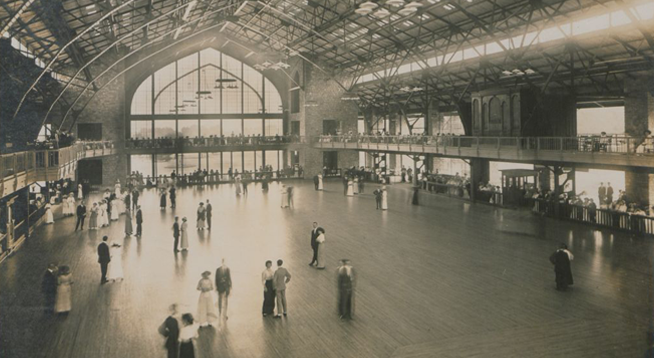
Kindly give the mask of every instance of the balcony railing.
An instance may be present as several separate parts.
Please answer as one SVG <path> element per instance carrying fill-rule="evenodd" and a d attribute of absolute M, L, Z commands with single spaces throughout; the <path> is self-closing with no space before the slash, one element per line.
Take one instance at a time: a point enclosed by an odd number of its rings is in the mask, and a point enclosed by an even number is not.
<path fill-rule="evenodd" d="M 126 141 L 126 149 L 169 149 L 182 150 L 191 148 L 196 149 L 205 149 L 230 146 L 271 146 L 301 143 L 305 143 L 305 137 L 297 136 L 252 136 L 214 137 L 180 138 L 137 139 L 130 139 Z"/>
<path fill-rule="evenodd" d="M 36 149 L 28 151 L 0 155 L 0 198 L 37 181 L 55 180 L 73 175 L 75 170 L 77 161 L 81 159 L 115 154 L 114 143 L 103 141 L 101 142 L 78 142 L 68 147 L 56 149 Z"/>
<path fill-rule="evenodd" d="M 380 136 L 358 135 L 346 135 L 342 136 L 321 136 L 312 138 L 312 142 L 321 144 L 334 143 L 379 144 L 425 146 L 447 148 L 476 148 L 481 147 L 485 148 L 526 150 L 537 151 L 557 151 L 603 153 L 637 154 L 654 155 L 654 138 L 619 136 L 611 136 L 549 137 L 477 137 L 455 136 Z"/>

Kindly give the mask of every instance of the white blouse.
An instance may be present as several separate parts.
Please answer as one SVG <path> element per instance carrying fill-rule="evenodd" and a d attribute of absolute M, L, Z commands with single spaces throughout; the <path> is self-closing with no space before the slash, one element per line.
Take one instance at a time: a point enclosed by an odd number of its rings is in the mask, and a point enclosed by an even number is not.
<path fill-rule="evenodd" d="M 266 268 L 262 273 L 262 282 L 265 287 L 266 280 L 272 280 L 274 275 L 272 268 L 270 269 Z"/>
<path fill-rule="evenodd" d="M 180 332 L 179 339 L 182 342 L 187 342 L 193 339 L 197 338 L 198 334 L 197 333 L 197 327 L 195 324 L 191 324 L 193 325 L 186 326 L 182 328 Z"/>

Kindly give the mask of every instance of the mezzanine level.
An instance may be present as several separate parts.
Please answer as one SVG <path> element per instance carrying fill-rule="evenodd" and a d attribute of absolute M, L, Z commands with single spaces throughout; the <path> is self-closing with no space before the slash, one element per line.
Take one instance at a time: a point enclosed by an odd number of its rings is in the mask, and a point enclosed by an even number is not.
<path fill-rule="evenodd" d="M 349 150 L 416 155 L 430 154 L 438 156 L 467 159 L 476 158 L 514 162 L 526 162 L 536 164 L 570 164 L 603 167 L 635 167 L 654 168 L 654 139 L 650 138 L 590 136 L 586 137 L 480 137 L 458 136 L 376 136 L 347 135 L 343 136 L 323 136 L 311 138 L 311 147 L 327 150 Z"/>

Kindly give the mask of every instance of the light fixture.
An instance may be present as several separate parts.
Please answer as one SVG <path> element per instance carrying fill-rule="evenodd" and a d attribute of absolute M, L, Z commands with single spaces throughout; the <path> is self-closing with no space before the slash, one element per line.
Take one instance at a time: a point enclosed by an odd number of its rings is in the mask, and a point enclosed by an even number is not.
<path fill-rule="evenodd" d="M 371 14 L 374 16 L 378 18 L 383 18 L 389 16 L 390 16 L 391 12 L 386 9 L 382 8 Z"/>
<path fill-rule="evenodd" d="M 364 15 L 363 16 L 371 14 L 373 11 L 373 9 L 369 8 L 358 8 L 354 10 L 354 12 L 360 15 Z"/>
<path fill-rule="evenodd" d="M 402 16 L 407 16 L 411 15 L 416 12 L 417 12 L 417 8 L 415 7 L 404 7 L 398 11 L 398 14 Z"/>
<path fill-rule="evenodd" d="M 423 4 L 417 1 L 413 1 L 405 5 L 405 8 L 416 8 L 416 9 L 423 6 Z"/>
<path fill-rule="evenodd" d="M 409 93 L 419 92 L 424 90 L 424 88 L 415 86 L 407 86 L 400 88 L 401 91 Z"/>
<path fill-rule="evenodd" d="M 341 100 L 344 101 L 358 101 L 360 100 L 360 96 L 356 93 L 352 92 L 346 92 L 341 96 Z"/>
<path fill-rule="evenodd" d="M 374 9 L 378 7 L 378 4 L 374 2 L 370 1 L 367 1 L 359 5 L 359 8 L 363 8 Z"/>
<path fill-rule="evenodd" d="M 386 1 L 386 4 L 390 6 L 397 7 L 403 6 L 405 4 L 404 0 L 390 0 Z"/>

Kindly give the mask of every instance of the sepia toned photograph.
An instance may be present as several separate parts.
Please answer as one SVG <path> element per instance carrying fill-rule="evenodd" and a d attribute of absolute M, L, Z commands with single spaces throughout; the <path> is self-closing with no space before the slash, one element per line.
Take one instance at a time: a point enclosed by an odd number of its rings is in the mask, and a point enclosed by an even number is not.
<path fill-rule="evenodd" d="M 0 0 L 0 358 L 559 358 L 654 358 L 654 0 Z"/>

